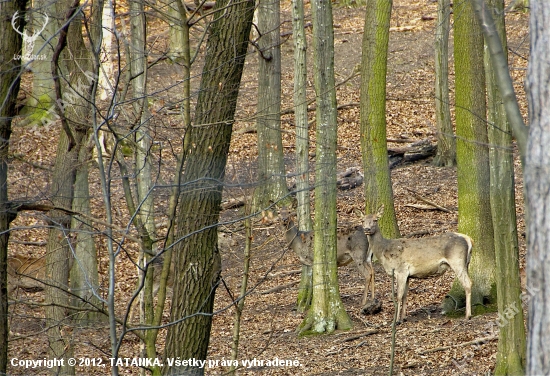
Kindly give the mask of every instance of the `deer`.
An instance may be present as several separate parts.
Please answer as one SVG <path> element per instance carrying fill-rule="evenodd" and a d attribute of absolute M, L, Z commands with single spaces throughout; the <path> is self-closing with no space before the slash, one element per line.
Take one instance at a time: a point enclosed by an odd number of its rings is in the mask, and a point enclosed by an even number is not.
<path fill-rule="evenodd" d="M 365 306 L 368 300 L 369 286 L 370 288 L 372 299 L 374 299 L 374 271 L 372 265 L 372 254 L 369 253 L 369 248 L 368 241 L 362 226 L 353 226 L 337 230 L 337 266 L 339 267 L 347 265 L 354 261 L 359 271 L 365 278 L 365 287 L 361 306 Z M 288 247 L 294 251 L 302 264 L 308 266 L 313 266 L 313 247 L 314 231 L 300 231 L 290 217 L 286 209 L 282 209 L 280 213 L 280 219 L 282 228 Z"/>
<path fill-rule="evenodd" d="M 36 292 L 44 290 L 44 283 L 42 282 L 45 278 L 45 258 L 43 257 L 38 258 L 19 255 L 15 255 L 7 257 L 8 283 L 8 296 L 12 296 L 13 292 L 17 289 L 29 292 Z"/>
<path fill-rule="evenodd" d="M 439 276 L 445 273 L 449 268 L 453 270 L 464 289 L 466 294 L 466 307 L 465 318 L 469 319 L 471 315 L 471 293 L 472 283 L 468 274 L 468 269 L 473 243 L 471 238 L 463 233 L 449 232 L 438 236 L 413 239 L 384 239 L 377 222 L 382 216 L 384 209 L 383 204 L 376 213 L 363 216 L 363 227 L 368 239 L 370 251 L 380 262 L 387 274 L 395 274 L 397 289 L 397 317 L 399 322 L 404 321 L 406 312 L 406 301 L 408 289 L 409 278 L 424 279 Z"/>

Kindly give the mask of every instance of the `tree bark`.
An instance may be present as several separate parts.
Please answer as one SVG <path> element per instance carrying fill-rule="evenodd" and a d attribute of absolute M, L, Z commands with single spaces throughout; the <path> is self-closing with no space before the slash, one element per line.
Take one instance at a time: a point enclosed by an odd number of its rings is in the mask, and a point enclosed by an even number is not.
<path fill-rule="evenodd" d="M 9 211 L 8 180 L 8 169 L 9 145 L 12 119 L 16 115 L 15 110 L 16 101 L 20 86 L 21 60 L 14 59 L 14 55 L 22 55 L 22 37 L 12 28 L 11 19 L 16 11 L 23 16 L 26 6 L 27 0 L 19 1 L 0 2 L 0 51 L 3 51 L 0 55 L 0 374 L 6 374 L 8 361 L 8 340 L 9 336 L 8 317 L 8 306 L 7 265 L 8 243 L 10 233 L 9 229 L 11 221 L 16 217 Z M 18 23 L 23 29 L 24 23 Z"/>
<path fill-rule="evenodd" d="M 386 83 L 387 61 L 389 38 L 389 28 L 392 4 L 392 0 L 367 0 L 364 32 L 362 44 L 361 83 L 360 123 L 361 131 L 361 145 L 364 175 L 371 178 L 365 180 L 365 213 L 374 213 L 382 203 L 386 209 L 385 214 L 380 221 L 380 227 L 384 235 L 389 238 L 398 238 L 399 234 L 393 201 L 393 193 L 387 152 L 386 129 Z"/>
<path fill-rule="evenodd" d="M 65 69 L 65 77 L 71 77 L 70 84 L 65 90 L 64 103 L 67 110 L 66 116 L 75 123 L 75 129 L 82 134 L 74 185 L 73 211 L 91 216 L 89 180 L 89 164 L 90 154 L 87 145 L 92 130 L 83 119 L 90 119 L 90 113 L 93 100 L 91 96 L 91 88 L 97 74 L 94 70 L 92 60 L 92 54 L 85 44 L 80 29 L 82 19 L 78 16 L 71 27 L 72 32 L 68 39 L 68 48 L 72 55 L 79 57 L 77 62 L 68 60 Z M 76 244 L 73 249 L 76 261 L 70 271 L 70 282 L 71 290 L 75 295 L 71 301 L 74 306 L 85 306 L 87 302 L 96 307 L 101 306 L 101 301 L 98 296 L 99 280 L 97 258 L 97 254 L 93 237 L 93 228 L 90 221 L 81 218 L 72 222 L 71 229 L 75 232 Z M 100 21 L 101 8 L 99 2 L 94 2 L 88 38 L 93 43 L 99 43 L 101 27 L 94 23 Z M 86 307 L 93 309 L 73 316 L 81 324 L 94 324 L 103 317 L 92 311 L 95 307 Z"/>
<path fill-rule="evenodd" d="M 334 72 L 334 43 L 332 9 L 331 0 L 316 0 L 312 2 L 313 24 L 314 74 L 317 106 L 316 117 L 316 154 L 317 158 L 316 165 L 314 241 L 313 286 L 313 294 L 311 307 L 299 329 L 301 334 L 311 334 L 330 333 L 337 329 L 346 330 L 352 328 L 352 323 L 341 301 L 339 291 L 336 258 L 336 232 L 337 228 L 336 207 L 336 198 L 337 192 L 336 179 L 337 114 Z"/>
<path fill-rule="evenodd" d="M 42 27 L 45 21 L 45 14 L 49 16 L 48 21 L 36 40 L 34 44 L 33 50 L 27 53 L 41 56 L 46 58 L 34 60 L 29 66 L 33 73 L 32 97 L 26 104 L 24 111 L 28 112 L 32 121 L 47 123 L 52 120 L 52 113 L 48 112 L 54 103 L 55 95 L 53 88 L 53 83 L 50 66 L 54 49 L 57 44 L 58 38 L 57 32 L 63 19 L 63 12 L 59 12 L 55 4 L 49 1 L 41 0 L 37 0 L 32 3 L 31 16 L 31 26 L 34 31 L 38 32 Z"/>
<path fill-rule="evenodd" d="M 307 81 L 307 40 L 305 35 L 304 18 L 304 7 L 303 0 L 294 0 L 292 4 L 294 57 L 294 94 L 296 138 L 296 182 L 297 214 L 299 230 L 304 231 L 312 230 L 310 213 L 309 172 L 309 133 L 307 109 L 307 97 L 306 93 Z M 312 267 L 303 264 L 297 300 L 297 312 L 305 312 L 310 307 L 312 296 Z"/>
<path fill-rule="evenodd" d="M 485 63 L 487 86 L 489 157 L 490 161 L 490 181 L 491 211 L 493 223 L 496 261 L 496 281 L 498 310 L 505 321 L 500 328 L 497 357 L 494 375 L 524 375 L 526 345 L 524 319 L 520 296 L 521 292 L 519 268 L 519 252 L 515 200 L 514 167 L 512 136 L 502 99 L 496 82 L 499 78 L 492 68 L 491 62 L 492 56 L 487 48 L 485 51 Z M 506 51 L 506 36 L 504 18 L 504 0 L 488 0 L 485 4 L 491 9 L 504 51 Z"/>
<path fill-rule="evenodd" d="M 455 34 L 454 38 L 455 52 L 456 92 L 455 96 L 456 116 L 459 224 L 458 231 L 472 237 L 474 244 L 469 270 L 469 274 L 473 281 L 472 298 L 473 312 L 480 313 L 487 304 L 494 304 L 496 300 L 494 240 L 490 201 L 490 180 L 488 142 L 486 123 L 486 111 L 485 80 L 483 58 L 483 39 L 470 2 L 455 4 L 454 13 L 461 15 L 455 19 Z M 444 311 L 450 313 L 464 306 L 465 295 L 461 285 L 456 278 L 448 297 L 444 302 Z"/>
<path fill-rule="evenodd" d="M 281 102 L 281 78 L 280 25 L 280 0 L 260 0 L 258 7 L 258 29 L 260 36 L 258 41 L 259 51 L 258 58 L 259 62 L 257 115 L 258 151 L 258 174 L 259 186 L 255 193 L 255 200 L 254 207 L 256 211 L 261 210 L 271 202 L 276 202 L 285 197 L 288 192 L 286 184 L 284 159 L 280 126 Z"/>
<path fill-rule="evenodd" d="M 185 170 L 182 178 L 181 193 L 176 222 L 176 244 L 174 248 L 175 273 L 171 320 L 174 324 L 167 330 L 165 357 L 187 359 L 206 359 L 210 333 L 214 296 L 221 267 L 217 241 L 217 227 L 224 172 L 229 147 L 238 91 L 246 53 L 254 8 L 254 0 L 233 2 L 228 5 L 225 1 L 217 0 L 214 15 L 207 44 L 207 53 L 195 115 L 195 125 L 188 130 L 185 152 Z M 204 375 L 204 369 L 191 367 L 171 368 L 166 366 L 162 372 L 169 375 Z"/>
<path fill-rule="evenodd" d="M 550 191 L 550 158 L 548 145 L 550 145 L 550 93 L 547 86 L 550 81 L 550 27 L 550 6 L 546 0 L 531 0 L 530 25 L 531 55 L 527 75 L 527 87 L 530 121 L 525 170 L 525 184 L 527 203 L 527 281 L 531 294 L 523 298 L 529 302 L 529 318 L 526 375 L 545 375 L 550 374 L 550 299 L 550 284 L 548 280 L 550 273 L 550 254 L 548 246 L 550 242 Z"/>
<path fill-rule="evenodd" d="M 496 81 L 504 106 L 513 134 L 516 139 L 522 160 L 524 162 L 527 151 L 526 145 L 527 141 L 528 130 L 523 120 L 515 93 L 512 80 L 509 72 L 507 56 L 505 45 L 500 39 L 499 33 L 495 25 L 494 18 L 484 1 L 480 0 L 472 0 L 476 15 L 482 27 L 486 45 L 490 53 L 492 68 L 498 78 Z"/>
<path fill-rule="evenodd" d="M 437 166 L 456 166 L 456 142 L 451 121 L 449 89 L 449 70 L 448 66 L 449 58 L 448 51 L 451 11 L 450 0 L 438 0 L 438 6 L 435 36 L 435 99 L 436 115 L 437 137 L 437 152 L 432 163 Z"/>
<path fill-rule="evenodd" d="M 77 1 L 56 3 L 58 13 L 64 14 L 64 22 L 72 21 L 61 29 L 51 65 L 52 76 L 58 80 L 56 84 L 56 108 L 62 127 L 51 180 L 50 199 L 54 207 L 73 208 L 74 188 L 80 151 L 86 140 L 88 126 L 85 120 L 89 107 L 90 81 L 94 79 L 85 71 L 91 62 L 83 41 L 81 33 L 82 28 L 80 15 L 72 18 L 79 5 Z M 73 358 L 73 345 L 69 330 L 62 330 L 68 318 L 69 299 L 67 294 L 70 260 L 74 255 L 70 241 L 71 219 L 65 212 L 53 209 L 50 213 L 51 224 L 46 249 L 46 278 L 49 282 L 45 289 L 47 335 L 49 343 L 51 358 Z M 65 361 L 58 369 L 52 368 L 52 374 L 74 374 L 74 366 Z M 61 83 L 61 76 L 66 77 L 67 85 Z M 58 64 L 62 56 L 64 64 Z M 70 53 L 70 57 L 65 49 L 66 45 Z"/>

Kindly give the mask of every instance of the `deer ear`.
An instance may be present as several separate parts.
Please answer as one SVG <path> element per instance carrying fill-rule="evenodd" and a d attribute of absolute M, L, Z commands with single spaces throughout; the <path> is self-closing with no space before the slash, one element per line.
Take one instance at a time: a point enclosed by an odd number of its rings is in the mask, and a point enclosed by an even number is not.
<path fill-rule="evenodd" d="M 384 205 L 382 204 L 379 208 L 376 215 L 378 220 L 380 218 L 381 218 L 383 214 L 384 210 Z"/>
<path fill-rule="evenodd" d="M 357 217 L 363 219 L 365 216 L 360 210 L 356 209 L 355 208 L 354 212 Z"/>

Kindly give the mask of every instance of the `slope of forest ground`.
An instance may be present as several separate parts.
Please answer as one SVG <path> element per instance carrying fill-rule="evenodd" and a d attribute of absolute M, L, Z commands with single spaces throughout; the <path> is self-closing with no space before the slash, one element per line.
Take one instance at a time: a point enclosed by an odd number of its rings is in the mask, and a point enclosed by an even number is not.
<path fill-rule="evenodd" d="M 240 345 L 241 375 L 380 375 L 388 373 L 391 350 L 391 326 L 394 310 L 391 295 L 391 278 L 376 264 L 376 296 L 382 303 L 382 312 L 367 317 L 359 312 L 364 281 L 352 265 L 339 268 L 340 290 L 343 302 L 354 323 L 353 330 L 326 336 L 298 337 L 295 332 L 304 317 L 295 311 L 300 265 L 295 255 L 286 249 L 283 235 L 274 222 L 255 222 L 249 288 L 242 318 Z M 400 375 L 479 375 L 492 371 L 495 362 L 498 335 L 489 329 L 499 322 L 497 313 L 474 317 L 470 320 L 454 319 L 441 315 L 439 305 L 450 288 L 455 274 L 450 272 L 439 278 L 411 282 L 408 301 L 408 320 L 396 329 L 395 370 Z M 389 140 L 435 141 L 433 50 L 436 2 L 395 0 L 392 18 L 388 70 L 387 119 Z M 432 235 L 457 229 L 457 203 L 456 168 L 434 168 L 429 160 L 392 169 L 392 177 L 398 221 L 402 236 L 423 233 Z M 239 209 L 228 209 L 221 214 L 222 230 L 231 234 L 232 241 L 222 246 L 223 283 L 217 291 L 209 354 L 212 366 L 207 366 L 206 375 L 223 375 L 227 369 L 221 365 L 231 354 L 234 306 L 232 302 L 239 293 L 242 276 L 244 233 L 241 222 L 233 222 L 245 214 Z M 253 116 L 255 112 L 257 57 L 252 53 L 247 59 L 228 164 L 224 200 L 249 195 L 248 184 L 253 182 L 256 163 L 256 135 L 249 131 L 254 125 Z M 10 177 L 12 197 L 44 197 L 47 190 L 47 167 L 53 163 L 57 140 L 57 127 L 41 128 L 15 126 L 11 147 L 12 154 L 26 156 L 28 163 L 16 163 Z M 11 306 L 10 358 L 37 359 L 47 357 L 47 342 L 41 333 L 44 329 L 43 310 L 38 306 L 16 304 Z M 338 105 L 346 105 L 339 111 L 338 170 L 361 165 L 359 134 L 359 75 L 337 88 Z M 340 82 L 351 76 L 360 60 L 364 10 L 334 7 L 336 81 Z M 527 13 L 507 13 L 507 20 L 511 68 L 524 115 L 526 107 L 523 85 L 527 52 Z M 14 225 L 20 231 L 13 231 L 10 253 L 43 254 L 42 244 L 46 239 L 41 218 L 35 214 L 20 215 Z M 93 330 L 76 328 L 69 335 L 74 338 L 76 357 L 109 358 L 108 328 L 99 326 Z M 292 107 L 292 42 L 289 35 L 291 17 L 289 4 L 285 1 L 283 7 L 283 109 Z M 117 308 L 121 315 L 136 282 L 135 266 L 123 256 L 117 268 Z M 363 189 L 359 188 L 338 192 L 338 216 L 340 225 L 356 221 L 352 210 L 364 208 Z M 150 72 L 152 87 L 164 87 L 180 79 L 178 68 L 167 63 L 153 67 Z M 284 145 L 288 172 L 292 174 L 294 166 L 294 135 L 292 115 L 285 115 L 282 119 Z M 524 234 L 521 170 L 516 157 L 517 201 L 520 234 Z M 450 213 L 437 210 L 421 210 L 407 205 L 419 203 L 410 190 L 448 209 Z M 162 120 L 164 138 L 178 137 L 178 118 L 167 115 Z M 129 334 L 121 350 L 121 357 L 138 357 L 139 342 Z M 127 224 L 120 186 L 113 190 L 121 227 Z M 78 374 L 107 374 L 108 368 L 77 367 Z M 10 367 L 9 374 L 43 374 L 46 370 L 33 370 Z M 107 258 L 104 244 L 100 240 L 100 271 L 106 272 Z M 40 293 L 27 293 L 24 298 L 39 302 L 44 298 Z M 167 34 L 164 29 L 151 27 L 152 39 Z M 521 235 L 521 267 L 525 262 L 525 241 Z M 278 359 L 298 362 L 291 365 L 267 364 Z M 138 374 L 137 368 L 123 367 L 120 374 Z M 101 192 L 98 183 L 92 183 L 92 192 Z M 127 253 L 135 256 L 137 249 L 129 247 Z M 165 210 L 166 202 L 159 204 L 159 211 Z M 164 192 L 159 190 L 158 199 L 162 201 Z M 158 348 L 163 349 L 163 333 Z M 257 362 L 244 364 L 243 359 Z M 314 95 L 310 84 L 309 95 Z"/>

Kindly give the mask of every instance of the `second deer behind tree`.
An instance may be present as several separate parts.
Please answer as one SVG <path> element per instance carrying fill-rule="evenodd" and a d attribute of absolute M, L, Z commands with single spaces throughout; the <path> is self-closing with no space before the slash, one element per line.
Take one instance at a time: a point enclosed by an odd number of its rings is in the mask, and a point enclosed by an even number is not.
<path fill-rule="evenodd" d="M 372 298 L 374 301 L 374 271 L 372 265 L 372 255 L 369 251 L 368 240 L 361 225 L 338 230 L 337 237 L 337 265 L 338 267 L 350 264 L 353 261 L 358 269 L 365 279 L 365 285 L 364 294 L 362 300 L 362 307 L 368 302 L 369 285 L 371 289 Z M 286 209 L 282 209 L 280 215 L 280 220 L 282 228 L 285 233 L 285 239 L 288 245 L 296 254 L 302 264 L 312 266 L 313 262 L 313 231 L 300 231 L 294 223 Z"/>

